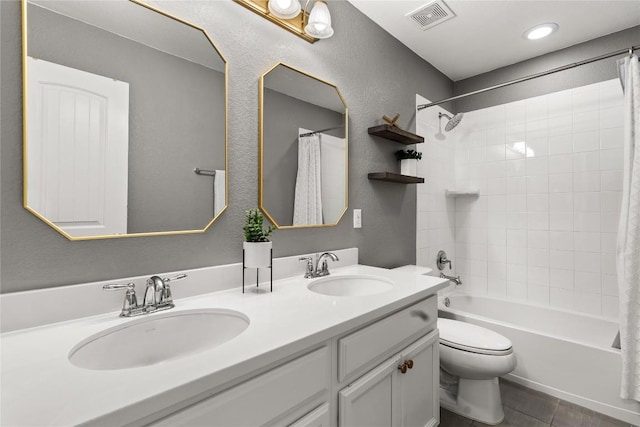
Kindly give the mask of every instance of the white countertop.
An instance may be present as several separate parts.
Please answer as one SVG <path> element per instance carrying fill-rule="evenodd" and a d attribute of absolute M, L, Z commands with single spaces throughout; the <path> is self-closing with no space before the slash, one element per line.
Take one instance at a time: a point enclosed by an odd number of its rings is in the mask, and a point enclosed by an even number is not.
<path fill-rule="evenodd" d="M 72 365 L 68 359 L 69 351 L 86 337 L 133 320 L 118 317 L 116 312 L 1 334 L 1 391 L 0 424 L 8 426 L 75 425 L 83 423 L 109 425 L 125 424 L 199 395 L 245 374 L 273 363 L 288 355 L 347 331 L 354 327 L 432 294 L 447 285 L 447 281 L 439 278 L 359 265 L 332 270 L 332 276 L 358 274 L 382 276 L 394 282 L 393 290 L 374 295 L 354 297 L 336 297 L 317 294 L 308 290 L 307 285 L 314 279 L 292 278 L 274 281 L 272 294 L 266 289 L 249 286 L 244 295 L 239 288 L 176 300 L 175 309 L 146 316 L 161 315 L 191 309 L 220 308 L 240 311 L 250 318 L 250 324 L 244 332 L 221 346 L 177 359 L 145 367 L 116 370 L 87 370 Z"/>

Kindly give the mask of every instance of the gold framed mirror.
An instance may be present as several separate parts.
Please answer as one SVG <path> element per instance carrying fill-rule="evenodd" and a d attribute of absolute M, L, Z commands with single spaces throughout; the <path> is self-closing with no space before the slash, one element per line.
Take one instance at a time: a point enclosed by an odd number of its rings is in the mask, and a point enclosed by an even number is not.
<path fill-rule="evenodd" d="M 24 207 L 70 240 L 79 240 L 200 233 L 205 232 L 227 207 L 227 62 L 205 30 L 179 18 L 136 0 L 22 0 L 23 25 L 24 139 Z"/>
<path fill-rule="evenodd" d="M 324 80 L 285 64 L 277 63 L 259 78 L 260 93 L 259 206 L 271 222 L 278 228 L 320 227 L 337 225 L 347 209 L 348 203 L 348 107 L 337 86 Z"/>

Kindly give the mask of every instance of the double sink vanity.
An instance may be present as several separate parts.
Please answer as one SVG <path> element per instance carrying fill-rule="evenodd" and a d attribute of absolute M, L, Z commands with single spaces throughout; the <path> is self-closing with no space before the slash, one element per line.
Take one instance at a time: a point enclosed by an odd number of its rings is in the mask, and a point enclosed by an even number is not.
<path fill-rule="evenodd" d="M 258 286 L 241 293 L 243 265 L 233 264 L 123 280 L 2 294 L 1 426 L 84 425 L 350 426 L 355 425 L 429 426 L 438 424 L 438 345 L 436 294 L 448 281 L 407 270 L 393 270 L 357 265 L 357 249 L 339 251 L 341 260 L 328 276 L 309 278 L 297 257 L 273 259 L 273 292 Z M 204 29 L 139 1 L 82 2 L 22 0 L 24 81 L 24 207 L 69 240 L 86 240 L 205 233 L 228 206 L 227 107 L 228 63 Z M 348 207 L 348 106 L 336 85 L 279 61 L 259 76 L 259 207 L 277 229 L 336 226 Z M 299 141 L 318 143 L 322 138 L 322 218 L 298 220 L 294 212 Z M 87 133 L 56 138 L 71 110 Z M 72 96 L 47 117 L 41 107 Z M 84 192 L 64 185 L 76 181 L 94 184 Z M 103 154 L 93 156 L 71 149 L 78 145 Z M 91 103 L 74 93 L 93 94 Z M 169 292 L 165 283 L 181 278 Z M 169 46 L 156 34 L 166 34 Z"/>
<path fill-rule="evenodd" d="M 436 292 L 447 284 L 446 280 L 404 271 L 357 265 L 357 249 L 343 249 L 331 262 L 331 274 L 314 278 L 297 257 L 273 259 L 273 293 L 261 286 L 240 291 L 244 270 L 240 263 L 101 283 L 89 283 L 2 294 L 1 403 L 0 424 L 8 426 L 129 425 L 304 426 L 437 425 L 439 416 Z M 227 61 L 204 29 L 139 1 L 82 2 L 22 0 L 24 80 L 24 207 L 69 240 L 86 240 L 205 233 L 228 206 L 227 109 Z M 279 61 L 260 76 L 259 207 L 277 229 L 336 226 L 348 207 L 348 106 L 336 85 Z M 297 153 L 300 141 L 317 144 L 322 138 L 322 218 L 294 219 Z M 75 117 L 85 133 L 68 132 L 58 139 L 58 129 L 71 129 L 65 118 Z M 85 191 L 75 191 L 68 182 L 94 183 Z M 44 105 L 59 105 L 49 116 L 41 114 Z M 99 155 L 89 156 L 74 146 L 89 147 Z M 156 34 L 166 34 L 169 46 Z"/>
<path fill-rule="evenodd" d="M 2 333 L 2 425 L 218 425 L 222 426 L 275 425 L 315 426 L 343 425 L 436 425 L 439 419 L 438 384 L 438 346 L 436 292 L 447 284 L 445 280 L 408 271 L 383 269 L 355 264 L 333 269 L 328 277 L 304 279 L 302 274 L 274 281 L 273 293 L 259 287 L 248 288 L 245 294 L 236 288 L 181 298 L 179 285 L 188 287 L 192 275 L 174 286 L 175 307 L 169 310 L 127 318 L 115 311 Z"/>

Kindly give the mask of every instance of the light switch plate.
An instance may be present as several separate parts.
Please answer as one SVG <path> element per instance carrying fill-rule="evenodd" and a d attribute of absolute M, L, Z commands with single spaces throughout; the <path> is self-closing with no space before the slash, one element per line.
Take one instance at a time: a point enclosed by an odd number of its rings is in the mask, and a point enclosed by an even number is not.
<path fill-rule="evenodd" d="M 356 228 L 362 228 L 362 214 L 361 209 L 354 209 L 353 212 L 353 227 Z"/>

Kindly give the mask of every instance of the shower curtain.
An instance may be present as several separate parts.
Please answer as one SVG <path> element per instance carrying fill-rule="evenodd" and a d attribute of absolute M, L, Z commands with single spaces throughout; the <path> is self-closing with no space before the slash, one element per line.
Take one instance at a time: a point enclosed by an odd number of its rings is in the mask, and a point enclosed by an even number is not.
<path fill-rule="evenodd" d="M 637 55 L 630 55 L 620 62 L 620 74 L 624 92 L 624 158 L 622 203 L 617 242 L 617 268 L 620 304 L 620 327 L 622 371 L 621 398 L 640 401 L 640 65 Z"/>
<path fill-rule="evenodd" d="M 320 137 L 317 133 L 312 135 L 299 137 L 298 148 L 298 168 L 295 189 L 293 225 L 322 224 L 321 171 L 320 144 Z M 300 134 L 306 132 L 300 128 Z"/>

